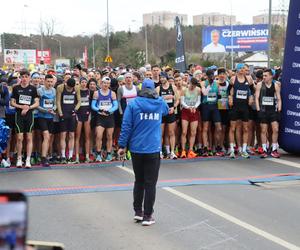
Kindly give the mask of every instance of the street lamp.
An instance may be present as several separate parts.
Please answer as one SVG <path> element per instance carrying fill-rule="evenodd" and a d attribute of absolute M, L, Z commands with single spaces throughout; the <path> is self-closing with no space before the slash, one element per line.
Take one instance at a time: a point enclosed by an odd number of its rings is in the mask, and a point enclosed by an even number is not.
<path fill-rule="evenodd" d="M 269 47 L 268 52 L 268 68 L 270 68 L 271 64 L 270 66 L 271 56 L 271 30 L 272 26 L 271 28 L 272 22 L 272 0 L 269 0 L 269 16 L 268 31 L 269 29 L 268 33 L 269 31 L 268 38 Z"/>
<path fill-rule="evenodd" d="M 61 41 L 53 37 L 51 37 L 51 39 L 59 43 L 59 53 L 61 59 L 62 56 L 62 50 Z"/>

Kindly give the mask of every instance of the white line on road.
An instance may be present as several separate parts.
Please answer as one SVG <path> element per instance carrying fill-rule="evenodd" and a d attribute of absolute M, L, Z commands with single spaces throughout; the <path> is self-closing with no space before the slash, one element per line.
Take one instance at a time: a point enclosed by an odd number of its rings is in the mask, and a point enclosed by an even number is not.
<path fill-rule="evenodd" d="M 271 241 L 288 249 L 295 250 L 300 250 L 300 247 L 299 247 L 280 238 L 260 229 L 240 220 L 237 218 L 221 211 L 221 210 L 215 208 L 190 196 L 176 190 L 172 188 L 167 187 L 163 189 L 181 198 L 194 204 L 215 214 L 233 223 L 250 231 Z"/>
<path fill-rule="evenodd" d="M 274 162 L 285 165 L 291 166 L 296 168 L 300 168 L 300 164 L 298 163 L 286 160 L 273 158 L 266 158 L 268 159 L 264 159 L 266 160 Z"/>
<path fill-rule="evenodd" d="M 300 247 L 286 241 L 265 231 L 245 222 L 218 209 L 203 202 L 183 193 L 176 190 L 172 188 L 166 187 L 162 189 L 175 195 L 204 209 L 209 211 L 214 214 L 219 216 L 226 220 L 231 222 L 239 226 L 266 239 L 284 247 L 291 250 L 300 250 Z M 134 173 L 131 169 L 126 167 L 118 166 L 120 169 L 134 175 Z M 291 162 L 285 161 L 286 162 L 290 163 Z"/>

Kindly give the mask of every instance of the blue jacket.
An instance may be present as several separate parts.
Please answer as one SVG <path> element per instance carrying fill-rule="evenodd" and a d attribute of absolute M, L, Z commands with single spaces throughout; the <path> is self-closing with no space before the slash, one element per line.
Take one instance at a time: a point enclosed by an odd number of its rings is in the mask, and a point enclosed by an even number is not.
<path fill-rule="evenodd" d="M 136 153 L 140 153 L 147 154 L 156 153 L 161 151 L 161 126 L 162 116 L 167 115 L 169 110 L 168 106 L 162 98 L 158 96 L 155 90 L 148 89 L 140 90 L 138 97 L 131 101 L 128 105 L 124 113 L 120 137 L 119 138 L 119 146 L 122 148 L 128 147 L 131 152 Z"/>

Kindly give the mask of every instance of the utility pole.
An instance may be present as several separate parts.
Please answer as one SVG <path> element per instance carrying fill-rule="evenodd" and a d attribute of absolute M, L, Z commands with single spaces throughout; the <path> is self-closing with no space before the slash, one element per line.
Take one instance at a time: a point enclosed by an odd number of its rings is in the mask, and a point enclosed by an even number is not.
<path fill-rule="evenodd" d="M 269 0 L 269 16 L 268 31 L 269 32 L 268 37 L 269 48 L 268 51 L 268 67 L 269 69 L 271 65 L 270 60 L 271 62 L 271 49 L 272 51 L 271 44 L 271 31 L 272 25 L 271 27 L 272 23 L 272 0 Z"/>
<path fill-rule="evenodd" d="M 145 60 L 146 60 L 145 64 L 149 63 L 148 62 L 148 45 L 147 30 L 147 23 L 145 26 Z"/>
<path fill-rule="evenodd" d="M 94 37 L 94 33 L 92 37 L 92 42 L 93 56 L 93 67 L 95 70 L 95 46 Z"/>
<path fill-rule="evenodd" d="M 107 1 L 107 56 L 111 55 L 110 54 L 109 41 L 109 11 L 108 0 Z M 109 65 L 109 61 L 107 64 Z"/>

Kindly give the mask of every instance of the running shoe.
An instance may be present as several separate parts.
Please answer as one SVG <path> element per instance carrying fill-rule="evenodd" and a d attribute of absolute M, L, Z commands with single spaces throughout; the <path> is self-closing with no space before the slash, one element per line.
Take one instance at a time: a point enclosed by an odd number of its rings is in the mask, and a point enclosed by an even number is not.
<path fill-rule="evenodd" d="M 202 156 L 203 152 L 203 149 L 202 148 L 198 148 L 196 152 L 198 156 Z"/>
<path fill-rule="evenodd" d="M 75 162 L 77 161 L 72 158 L 68 158 L 67 161 L 68 164 L 72 164 L 77 163 Z"/>
<path fill-rule="evenodd" d="M 155 223 L 155 221 L 153 217 L 151 216 L 144 216 L 143 218 L 142 225 L 145 226 L 149 226 Z"/>
<path fill-rule="evenodd" d="M 22 159 L 18 159 L 16 165 L 17 168 L 22 168 L 22 164 L 23 165 Z"/>
<path fill-rule="evenodd" d="M 187 157 L 186 152 L 184 149 L 181 153 L 180 159 L 181 158 L 186 158 Z"/>
<path fill-rule="evenodd" d="M 131 154 L 129 150 L 128 150 L 126 154 L 126 160 L 131 160 Z"/>
<path fill-rule="evenodd" d="M 80 164 L 80 161 L 77 157 L 74 162 L 74 164 Z"/>
<path fill-rule="evenodd" d="M 271 156 L 274 158 L 280 158 L 280 155 L 277 150 L 273 150 L 271 153 Z"/>
<path fill-rule="evenodd" d="M 160 151 L 160 159 L 164 159 L 164 156 L 162 151 Z"/>
<path fill-rule="evenodd" d="M 6 168 L 10 168 L 10 164 L 11 166 L 10 162 L 7 161 L 9 160 L 2 159 L 1 163 L 1 167 Z"/>
<path fill-rule="evenodd" d="M 89 157 L 85 159 L 85 163 L 90 163 L 91 161 L 91 159 Z"/>
<path fill-rule="evenodd" d="M 262 147 L 258 147 L 257 151 L 259 155 L 260 154 L 263 154 L 264 152 L 263 148 Z"/>
<path fill-rule="evenodd" d="M 216 155 L 216 156 L 223 157 L 225 156 L 225 153 L 221 150 L 217 150 Z"/>
<path fill-rule="evenodd" d="M 243 153 L 242 151 L 240 155 L 244 158 L 250 158 L 250 155 L 245 151 L 243 151 Z"/>
<path fill-rule="evenodd" d="M 196 158 L 197 156 L 198 155 L 191 150 L 189 150 L 187 157 L 190 158 Z"/>
<path fill-rule="evenodd" d="M 170 155 L 170 159 L 177 160 L 177 157 L 175 153 L 173 152 L 171 152 Z"/>
<path fill-rule="evenodd" d="M 64 157 L 62 157 L 60 163 L 63 164 L 67 164 L 67 159 Z"/>
<path fill-rule="evenodd" d="M 134 219 L 136 222 L 142 222 L 143 220 L 144 215 L 142 211 L 138 212 L 135 212 Z"/>
<path fill-rule="evenodd" d="M 214 152 L 210 149 L 208 151 L 208 156 L 214 156 Z"/>
<path fill-rule="evenodd" d="M 102 162 L 102 159 L 101 154 L 97 154 L 95 161 L 98 162 Z"/>
<path fill-rule="evenodd" d="M 25 164 L 25 168 L 28 169 L 32 168 L 31 167 L 31 161 L 30 160 L 26 160 Z"/>
<path fill-rule="evenodd" d="M 265 151 L 264 151 L 260 154 L 260 158 L 267 158 L 268 156 L 267 152 Z"/>
<path fill-rule="evenodd" d="M 108 153 L 105 161 L 108 162 L 112 161 L 112 154 L 110 153 Z"/>
<path fill-rule="evenodd" d="M 49 167 L 50 165 L 50 164 L 47 158 L 43 159 L 42 159 L 41 163 L 42 161 L 42 166 L 45 167 Z"/>
<path fill-rule="evenodd" d="M 235 153 L 234 151 L 231 151 L 229 156 L 231 159 L 235 159 L 236 158 Z"/>
<path fill-rule="evenodd" d="M 208 149 L 205 147 L 203 150 L 202 156 L 204 157 L 208 157 Z"/>

